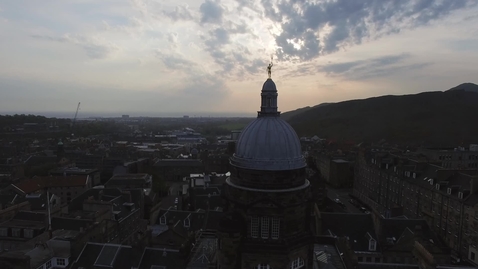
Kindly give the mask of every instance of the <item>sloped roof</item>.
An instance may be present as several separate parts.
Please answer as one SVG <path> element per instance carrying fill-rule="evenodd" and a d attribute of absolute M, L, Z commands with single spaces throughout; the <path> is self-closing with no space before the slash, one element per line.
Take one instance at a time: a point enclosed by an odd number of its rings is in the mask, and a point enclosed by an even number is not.
<path fill-rule="evenodd" d="M 74 263 L 71 268 L 76 269 L 82 267 L 92 269 L 103 269 L 106 267 L 118 269 L 130 269 L 137 266 L 140 260 L 141 254 L 138 250 L 134 249 L 130 246 L 111 244 L 101 244 L 88 242 L 85 246 L 77 259 Z"/>
<path fill-rule="evenodd" d="M 41 229 L 46 228 L 45 221 L 46 217 L 45 213 L 41 213 L 28 211 L 19 211 L 13 218 L 4 222 L 0 224 L 1 227 L 18 227 L 34 229 Z"/>
<path fill-rule="evenodd" d="M 34 221 L 38 222 L 42 222 L 44 221 L 46 216 L 45 213 L 41 212 L 24 211 L 20 211 L 12 218 L 18 220 Z"/>
<path fill-rule="evenodd" d="M 190 227 L 186 227 L 191 231 L 197 231 L 203 228 L 204 224 L 205 215 L 205 211 L 190 211 L 170 210 L 172 209 L 165 210 L 161 209 L 158 216 L 157 224 L 160 224 L 160 217 L 165 216 L 167 224 L 176 224 L 179 220 L 183 226 L 185 218 L 190 218 Z"/>
<path fill-rule="evenodd" d="M 159 159 L 154 165 L 154 166 L 165 167 L 184 166 L 192 166 L 199 167 L 203 165 L 201 161 L 202 160 L 194 159 Z"/>
<path fill-rule="evenodd" d="M 384 238 L 391 238 L 395 237 L 397 240 L 408 227 L 412 231 L 419 226 L 422 231 L 427 233 L 431 233 L 428 225 L 425 220 L 421 219 L 396 219 L 398 218 L 386 219 L 381 219 L 382 225 L 382 232 Z"/>
<path fill-rule="evenodd" d="M 83 202 L 90 197 L 92 197 L 97 201 L 102 201 L 107 202 L 111 201 L 119 196 L 123 195 L 122 194 L 121 190 L 120 190 L 116 188 L 110 188 L 106 189 L 91 189 L 87 190 L 79 195 L 70 202 L 69 206 L 68 206 L 70 211 L 75 210 L 81 210 L 82 208 Z"/>
<path fill-rule="evenodd" d="M 0 209 L 6 208 L 9 205 L 19 204 L 20 203 L 26 201 L 25 197 L 22 196 L 14 193 L 3 193 L 5 194 L 0 194 Z"/>
<path fill-rule="evenodd" d="M 371 214 L 356 214 L 334 213 L 321 213 L 322 221 L 322 227 L 323 231 L 330 231 L 334 235 L 340 237 L 348 237 L 351 249 L 355 251 L 368 251 L 369 242 L 367 238 L 367 232 L 372 238 L 377 239 Z"/>
<path fill-rule="evenodd" d="M 93 224 L 94 222 L 93 220 L 85 219 L 68 218 L 58 217 L 53 217 L 51 221 L 52 229 L 54 230 L 61 229 L 79 231 L 82 229 L 80 228 L 85 228 L 88 226 Z"/>
<path fill-rule="evenodd" d="M 205 222 L 203 226 L 203 229 L 208 230 L 219 230 L 220 227 L 219 226 L 221 220 L 224 216 L 224 212 L 220 211 L 209 210 L 206 214 Z"/>
<path fill-rule="evenodd" d="M 167 269 L 172 268 L 177 269 L 181 269 L 186 268 L 186 259 L 176 250 L 165 249 L 149 248 L 148 247 L 144 249 L 138 268 L 139 269 L 150 269 L 154 266 L 163 266 Z"/>
<path fill-rule="evenodd" d="M 445 245 L 430 228 L 425 220 L 421 219 L 381 219 L 382 224 L 383 238 L 381 239 L 391 238 L 395 238 L 395 243 L 392 245 L 388 245 L 387 248 L 394 251 L 402 251 L 409 252 L 414 245 L 415 241 L 418 241 L 432 253 L 443 253 L 447 248 Z"/>
<path fill-rule="evenodd" d="M 24 199 L 30 203 L 30 209 L 33 210 L 45 210 L 47 201 L 46 200 L 46 193 L 41 193 L 38 195 L 34 195 L 34 197 L 29 197 L 27 196 L 26 195 Z M 51 201 L 51 200 L 54 195 L 53 193 L 50 193 L 50 203 Z"/>
<path fill-rule="evenodd" d="M 202 195 L 200 196 L 194 196 L 194 198 L 193 205 L 195 209 L 201 209 L 206 210 L 209 208 L 223 207 L 223 201 L 220 195 L 212 195 L 210 198 L 206 195 Z"/>
<path fill-rule="evenodd" d="M 31 156 L 26 160 L 23 162 L 27 165 L 33 166 L 46 164 L 55 163 L 57 162 L 57 157 L 55 156 Z"/>
<path fill-rule="evenodd" d="M 39 177 L 35 177 L 28 179 L 12 184 L 13 186 L 27 194 L 35 192 L 47 187 L 70 187 L 83 186 L 87 185 L 88 180 L 88 176 L 84 175 L 76 175 L 72 176 L 59 176 Z"/>
<path fill-rule="evenodd" d="M 188 265 L 188 268 L 193 268 L 197 269 L 202 268 L 206 269 L 210 268 L 210 264 L 214 264 L 215 256 L 217 251 L 218 241 L 216 238 L 203 238 L 198 242 L 196 242 L 196 245 L 192 252 L 192 257 Z"/>
<path fill-rule="evenodd" d="M 468 196 L 465 201 L 465 204 L 468 205 L 473 206 L 478 203 L 478 194 L 473 194 L 469 196 Z"/>

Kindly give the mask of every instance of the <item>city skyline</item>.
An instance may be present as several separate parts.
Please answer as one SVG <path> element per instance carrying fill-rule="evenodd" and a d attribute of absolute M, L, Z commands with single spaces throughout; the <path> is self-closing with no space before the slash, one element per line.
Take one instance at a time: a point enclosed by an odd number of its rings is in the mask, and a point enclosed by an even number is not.
<path fill-rule="evenodd" d="M 0 113 L 74 113 L 77 103 L 82 102 L 80 115 L 110 115 L 130 114 L 136 116 L 180 115 L 254 115 L 259 107 L 260 86 L 267 77 L 266 69 L 270 56 L 275 57 L 272 74 L 279 91 L 279 110 L 286 111 L 327 102 L 334 102 L 383 95 L 411 94 L 426 91 L 442 91 L 464 82 L 476 82 L 474 64 L 478 59 L 478 37 L 478 7 L 476 1 L 371 1 L 310 1 L 306 2 L 265 0 L 261 1 L 191 1 L 70 1 L 63 3 L 51 0 L 36 2 L 20 0 L 0 3 Z"/>

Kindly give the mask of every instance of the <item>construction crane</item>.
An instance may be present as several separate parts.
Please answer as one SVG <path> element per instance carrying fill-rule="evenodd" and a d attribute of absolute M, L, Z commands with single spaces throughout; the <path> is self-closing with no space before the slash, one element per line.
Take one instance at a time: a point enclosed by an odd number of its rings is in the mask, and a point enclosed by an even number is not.
<path fill-rule="evenodd" d="M 71 124 L 71 130 L 72 130 L 76 121 L 77 117 L 81 102 L 79 102 L 77 107 L 76 112 Z M 73 132 L 72 135 L 73 136 L 74 136 Z"/>

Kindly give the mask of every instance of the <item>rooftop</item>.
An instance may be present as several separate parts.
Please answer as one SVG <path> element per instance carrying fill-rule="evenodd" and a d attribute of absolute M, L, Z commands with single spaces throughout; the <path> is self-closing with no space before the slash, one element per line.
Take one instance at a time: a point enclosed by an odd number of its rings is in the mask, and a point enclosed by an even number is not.
<path fill-rule="evenodd" d="M 43 189 L 47 187 L 68 187 L 83 186 L 87 185 L 88 181 L 88 176 L 84 175 L 76 175 L 72 176 L 58 176 L 38 177 L 36 176 L 30 179 L 28 179 L 12 184 L 16 188 L 27 194 L 35 192 Z"/>
<path fill-rule="evenodd" d="M 78 269 L 81 267 L 92 269 L 103 269 L 106 267 L 118 269 L 130 269 L 137 266 L 141 257 L 141 253 L 130 246 L 119 245 L 115 244 L 101 244 L 88 242 L 84 247 L 81 253 L 77 259 L 73 264 L 71 268 L 74 269 Z"/>

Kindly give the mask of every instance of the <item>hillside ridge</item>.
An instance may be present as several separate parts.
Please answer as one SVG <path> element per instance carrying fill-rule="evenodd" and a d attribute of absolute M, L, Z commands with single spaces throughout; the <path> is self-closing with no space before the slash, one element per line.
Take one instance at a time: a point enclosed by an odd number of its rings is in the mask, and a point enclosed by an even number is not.
<path fill-rule="evenodd" d="M 478 106 L 478 92 L 461 90 L 460 85 L 447 91 L 426 92 L 404 95 L 388 95 L 356 100 L 351 100 L 303 109 L 291 115 L 286 112 L 285 118 L 297 132 L 299 136 L 317 136 L 331 140 L 346 141 L 353 143 L 372 142 L 384 139 L 390 142 L 418 144 L 457 144 L 478 142 L 478 113 L 474 112 Z"/>

